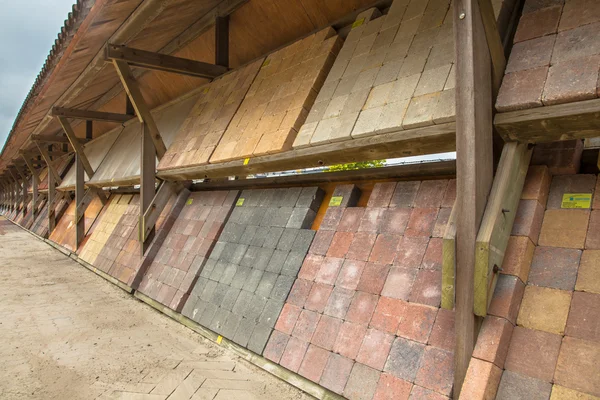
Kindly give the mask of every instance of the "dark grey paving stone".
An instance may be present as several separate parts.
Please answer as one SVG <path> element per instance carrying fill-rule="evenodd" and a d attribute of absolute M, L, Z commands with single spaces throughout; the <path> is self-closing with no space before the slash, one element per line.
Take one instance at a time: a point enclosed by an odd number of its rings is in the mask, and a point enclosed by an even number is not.
<path fill-rule="evenodd" d="M 260 251 L 261 251 L 263 247 L 249 246 L 244 255 L 240 263 L 241 266 L 253 268 L 256 263 L 257 258 L 258 259 Z"/>
<path fill-rule="evenodd" d="M 248 245 L 252 245 L 251 244 L 259 227 L 254 225 L 247 225 L 245 230 L 240 240 L 240 244 Z"/>
<path fill-rule="evenodd" d="M 265 220 L 267 214 L 267 210 L 266 208 L 258 207 L 254 207 L 250 209 L 250 214 L 247 222 L 249 225 L 264 226 L 268 226 L 263 224 Z"/>
<path fill-rule="evenodd" d="M 266 298 L 269 298 L 273 288 L 274 288 L 276 282 L 279 275 L 277 273 L 269 272 L 265 272 L 255 292 L 256 295 L 262 296 Z"/>
<path fill-rule="evenodd" d="M 200 276 L 205 278 L 209 278 L 211 275 L 217 262 L 215 259 L 208 259 L 205 264 L 204 267 L 200 273 Z"/>
<path fill-rule="evenodd" d="M 271 217 L 270 226 L 280 227 L 285 228 L 287 225 L 295 208 L 291 207 L 279 207 L 276 211 Z"/>
<path fill-rule="evenodd" d="M 301 229 L 298 233 L 291 248 L 291 251 L 296 252 L 307 254 L 311 245 L 316 233 L 317 232 L 312 230 L 306 229 Z"/>
<path fill-rule="evenodd" d="M 289 228 L 284 230 L 279 241 L 277 245 L 277 250 L 290 251 L 299 232 L 299 229 L 291 229 Z"/>
<path fill-rule="evenodd" d="M 246 347 L 254 329 L 257 324 L 251 320 L 243 317 L 234 336 L 233 341 L 244 347 Z"/>
<path fill-rule="evenodd" d="M 261 194 L 258 201 L 258 206 L 261 207 L 267 207 L 272 205 L 275 200 L 276 190 L 277 189 L 264 189 Z"/>
<path fill-rule="evenodd" d="M 270 298 L 267 302 L 259 319 L 259 322 L 272 328 L 274 327 L 284 305 L 283 301 L 274 300 Z"/>
<path fill-rule="evenodd" d="M 249 304 L 244 315 L 244 317 L 254 321 L 257 323 L 261 315 L 268 300 L 262 296 L 254 295 L 249 303 Z"/>
<path fill-rule="evenodd" d="M 232 312 L 238 315 L 245 317 L 247 316 L 247 311 L 252 300 L 255 294 L 242 290 L 241 290 L 236 302 L 232 310 Z"/>
<path fill-rule="evenodd" d="M 399 337 L 397 337 L 392 345 L 388 359 L 383 370 L 401 379 L 411 382 L 413 382 L 415 378 L 423 357 L 425 346 L 419 343 Z"/>
<path fill-rule="evenodd" d="M 238 223 L 232 222 L 228 222 L 223 229 L 219 239 L 224 242 L 231 243 L 238 243 L 242 236 L 245 229 L 245 225 Z"/>
<path fill-rule="evenodd" d="M 238 244 L 237 244 L 233 253 L 231 256 L 230 262 L 235 264 L 240 265 L 241 261 L 243 258 L 248 248 L 248 245 Z"/>
<path fill-rule="evenodd" d="M 253 267 L 256 269 L 262 270 L 266 270 L 267 267 L 271 259 L 274 252 L 274 250 L 269 248 L 261 248 L 261 249 L 258 254 L 258 257 Z"/>
<path fill-rule="evenodd" d="M 207 301 L 205 308 L 197 322 L 201 325 L 205 327 L 208 327 L 212 321 L 218 309 L 218 308 L 215 304 L 208 302 Z"/>
<path fill-rule="evenodd" d="M 292 213 L 285 228 L 310 229 L 316 217 L 316 212 L 308 208 L 295 208 Z"/>
<path fill-rule="evenodd" d="M 208 281 L 208 279 L 203 277 L 199 277 L 196 282 L 191 292 L 191 295 L 196 297 L 200 297 Z"/>
<path fill-rule="evenodd" d="M 281 301 L 285 301 L 288 295 L 295 280 L 295 277 L 292 277 L 281 275 L 278 278 L 274 288 L 271 294 L 272 299 Z"/>
<path fill-rule="evenodd" d="M 306 253 L 290 252 L 288 255 L 281 271 L 281 274 L 292 277 L 297 277 L 299 271 L 302 265 L 306 255 Z"/>
<path fill-rule="evenodd" d="M 218 260 L 226 245 L 226 242 L 219 240 L 214 245 L 210 255 L 209 256 L 209 260 Z M 206 269 L 206 264 L 205 267 Z"/>
<path fill-rule="evenodd" d="M 226 320 L 225 324 L 222 329 L 221 335 L 228 339 L 233 340 L 236 332 L 242 320 L 241 316 L 231 313 L 229 313 Z"/>
<path fill-rule="evenodd" d="M 238 266 L 232 263 L 231 263 L 226 266 L 224 271 L 219 282 L 226 285 L 230 285 L 237 271 Z"/>
<path fill-rule="evenodd" d="M 235 304 L 240 293 L 241 289 L 237 289 L 233 287 L 229 287 L 229 288 L 221 304 L 221 308 L 225 309 L 226 310 L 232 311 Z"/>
<path fill-rule="evenodd" d="M 263 247 L 270 230 L 268 227 L 259 226 L 255 233 L 255 234 L 250 245 L 255 246 Z"/>
<path fill-rule="evenodd" d="M 198 299 L 193 306 L 188 315 L 184 315 L 191 319 L 199 323 L 199 321 L 201 317 L 205 310 L 208 303 L 198 298 Z"/>
<path fill-rule="evenodd" d="M 277 244 L 279 243 L 281 237 L 284 232 L 285 228 L 281 227 L 271 227 L 266 237 L 264 242 L 263 247 L 268 248 L 274 249 L 277 248 Z"/>
<path fill-rule="evenodd" d="M 316 212 L 318 212 L 325 195 L 325 192 L 321 189 L 317 187 L 303 187 L 301 193 L 295 206 L 299 208 L 308 208 Z"/>
<path fill-rule="evenodd" d="M 231 264 L 229 260 L 225 260 L 221 259 L 216 264 L 209 278 L 211 280 L 218 282 L 220 281 L 224 273 L 227 266 Z"/>
<path fill-rule="evenodd" d="M 216 281 L 208 280 L 204 289 L 200 297 L 203 301 L 209 302 L 212 297 L 214 292 L 219 284 Z"/>
<path fill-rule="evenodd" d="M 183 308 L 181 312 L 184 316 L 190 317 L 195 306 L 199 298 L 198 296 L 192 293 L 191 293 L 186 301 Z"/>
<path fill-rule="evenodd" d="M 238 289 L 240 289 L 243 287 L 251 272 L 251 268 L 240 266 L 237 269 L 236 275 L 234 277 L 231 283 L 231 287 Z"/>
<path fill-rule="evenodd" d="M 244 208 L 242 207 L 234 207 L 231 213 L 227 222 L 230 223 L 241 223 L 241 217 L 244 212 Z"/>
<path fill-rule="evenodd" d="M 229 286 L 221 283 L 219 283 L 215 289 L 211 298 L 209 301 L 210 302 L 218 306 L 220 306 L 222 303 L 229 288 Z"/>
<path fill-rule="evenodd" d="M 237 243 L 230 242 L 226 242 L 225 246 L 219 258 L 219 261 L 231 262 L 238 247 Z"/>
<path fill-rule="evenodd" d="M 249 292 L 255 292 L 261 280 L 264 273 L 265 272 L 261 270 L 251 269 L 251 271 L 242 289 Z"/>
<path fill-rule="evenodd" d="M 262 218 L 260 221 L 259 225 L 262 226 L 268 227 L 272 227 L 272 226 L 271 222 L 279 207 L 275 207 L 271 206 L 269 207 L 259 208 L 264 211 Z"/>
<path fill-rule="evenodd" d="M 261 355 L 272 332 L 272 328 L 268 326 L 261 324 L 257 324 L 248 342 L 247 348 L 257 354 Z"/>
<path fill-rule="evenodd" d="M 552 391 L 552 384 L 507 370 L 505 370 L 502 376 L 499 386 L 496 399 L 499 400 L 545 400 L 549 399 Z"/>
<path fill-rule="evenodd" d="M 341 197 L 343 198 L 341 202 L 340 207 L 355 207 L 359 200 L 361 195 L 361 191 L 356 185 L 350 184 L 346 184 L 344 185 L 337 185 L 333 192 L 332 197 Z"/>
<path fill-rule="evenodd" d="M 210 329 L 214 332 L 221 334 L 224 326 L 226 322 L 228 315 L 232 313 L 231 312 L 223 309 L 221 308 L 217 308 L 217 310 L 211 322 L 208 327 Z"/>
<path fill-rule="evenodd" d="M 287 258 L 289 252 L 280 250 L 274 250 L 274 251 L 270 259 L 265 271 L 279 274 Z"/>
<path fill-rule="evenodd" d="M 297 203 L 302 191 L 302 187 L 296 187 L 292 188 L 286 188 L 283 193 L 279 207 L 289 207 L 291 208 L 296 207 Z"/>

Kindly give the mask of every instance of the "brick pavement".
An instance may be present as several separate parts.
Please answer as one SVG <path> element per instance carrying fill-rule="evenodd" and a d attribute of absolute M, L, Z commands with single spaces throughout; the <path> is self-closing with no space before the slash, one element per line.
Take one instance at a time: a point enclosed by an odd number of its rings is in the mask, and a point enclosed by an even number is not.
<path fill-rule="evenodd" d="M 150 400 L 173 399 L 213 399 L 217 400 L 288 399 L 302 400 L 310 397 L 274 377 L 258 369 L 131 297 L 87 270 L 46 244 L 0 217 L 0 352 L 3 366 L 0 370 L 0 399 L 146 399 Z"/>

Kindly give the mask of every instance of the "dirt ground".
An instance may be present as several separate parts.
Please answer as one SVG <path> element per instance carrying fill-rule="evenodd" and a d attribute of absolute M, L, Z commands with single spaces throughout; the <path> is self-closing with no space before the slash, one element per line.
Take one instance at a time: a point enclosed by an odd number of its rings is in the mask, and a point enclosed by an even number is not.
<path fill-rule="evenodd" d="M 311 397 L 221 348 L 127 294 L 23 230 L 0 220 L 0 399 L 170 399 L 219 400 L 286 399 L 303 400 Z"/>

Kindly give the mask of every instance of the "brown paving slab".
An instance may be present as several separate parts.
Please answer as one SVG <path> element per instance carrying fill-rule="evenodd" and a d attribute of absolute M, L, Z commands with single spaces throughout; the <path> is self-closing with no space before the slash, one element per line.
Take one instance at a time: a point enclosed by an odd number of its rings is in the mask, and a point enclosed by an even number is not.
<path fill-rule="evenodd" d="M 536 247 L 529 274 L 528 284 L 538 286 L 559 289 L 569 291 L 574 291 L 582 251 L 577 249 L 570 249 L 550 247 L 540 247 Z"/>
<path fill-rule="evenodd" d="M 527 174 L 521 196 L 521 199 L 532 200 L 537 200 L 541 205 L 545 207 L 547 202 L 552 178 L 549 173 L 548 167 L 544 165 L 530 165 Z"/>
<path fill-rule="evenodd" d="M 517 276 L 521 281 L 526 282 L 528 278 L 532 261 L 534 256 L 535 245 L 532 242 L 528 236 L 510 236 L 508 242 L 502 266 L 502 273 L 504 274 Z"/>
<path fill-rule="evenodd" d="M 582 255 L 576 282 L 575 289 L 581 291 L 596 293 L 600 294 L 600 251 L 596 250 L 584 250 Z"/>
<path fill-rule="evenodd" d="M 532 329 L 536 329 L 557 334 L 564 334 L 567 319 L 571 301 L 572 292 L 549 288 L 533 286 L 526 286 L 517 321 L 519 325 Z"/>
<path fill-rule="evenodd" d="M 473 353 L 473 357 L 493 363 L 500 368 L 504 368 L 505 361 L 512 336 L 514 326 L 507 319 L 491 316 L 486 316 L 481 327 Z"/>
<path fill-rule="evenodd" d="M 500 112 L 505 112 L 532 108 L 542 106 L 542 95 L 544 86 L 548 72 L 548 66 L 543 66 L 538 68 L 510 73 L 504 76 L 502 85 L 498 95 L 495 107 Z"/>
<path fill-rule="evenodd" d="M 600 21 L 600 9 L 597 2 L 588 0 L 575 0 L 573 1 L 566 2 L 561 18 L 559 29 L 561 31 L 571 29 L 591 23 Z"/>
<path fill-rule="evenodd" d="M 531 163 L 533 165 L 547 165 L 550 175 L 556 175 L 577 174 L 579 170 L 583 148 L 583 140 L 571 140 L 551 143 L 540 143 L 535 146 Z"/>
<path fill-rule="evenodd" d="M 550 67 L 544 90 L 542 100 L 545 105 L 549 105 L 581 101 L 593 99 L 597 98 L 597 90 L 598 72 L 600 64 L 600 55 L 596 55 L 581 58 L 571 59 L 555 64 Z"/>
<path fill-rule="evenodd" d="M 589 218 L 590 220 L 590 212 L 585 210 L 570 210 L 562 209 L 560 210 L 547 210 L 544 215 L 544 218 L 539 238 L 539 245 L 543 246 L 547 246 L 584 249 L 584 247 Z"/>
<path fill-rule="evenodd" d="M 411 383 L 395 377 L 391 374 L 383 373 L 380 377 L 373 399 L 376 400 L 406 400 L 409 398 L 411 391 L 413 385 Z"/>
<path fill-rule="evenodd" d="M 515 44 L 516 43 L 556 33 L 563 8 L 561 4 L 556 6 L 542 8 L 526 14 L 521 17 L 514 39 Z"/>
<path fill-rule="evenodd" d="M 535 245 L 536 243 L 537 245 L 544 214 L 544 207 L 536 200 L 520 200 L 512 230 L 511 235 L 520 236 L 528 236 Z"/>
<path fill-rule="evenodd" d="M 590 395 L 586 393 L 580 392 L 579 391 L 555 384 L 552 388 L 552 392 L 549 400 L 596 400 L 600 397 Z"/>
<path fill-rule="evenodd" d="M 552 52 L 556 38 L 556 35 L 534 38 L 529 38 L 530 40 L 521 41 L 521 43 L 516 43 L 514 46 L 508 61 L 506 71 L 507 74 L 543 67 L 548 67 L 550 63 Z"/>
<path fill-rule="evenodd" d="M 561 209 L 563 197 L 566 194 L 573 194 L 577 193 L 594 194 L 597 179 L 596 175 L 588 174 L 579 174 L 575 175 L 559 175 L 553 177 L 548 197 L 547 209 Z"/>
<path fill-rule="evenodd" d="M 587 233 L 585 244 L 585 249 L 600 249 L 600 210 L 592 210 L 590 217 Z"/>
<path fill-rule="evenodd" d="M 600 374 L 598 374 L 597 361 L 600 356 L 600 343 L 596 342 L 573 338 L 567 336 L 563 340 L 554 377 L 554 382 L 559 385 L 596 396 L 600 396 Z"/>
<path fill-rule="evenodd" d="M 559 335 L 521 327 L 517 326 L 514 330 L 505 363 L 505 369 L 530 377 L 547 382 L 552 382 L 561 344 L 562 337 Z"/>
<path fill-rule="evenodd" d="M 517 316 L 518 315 L 525 288 L 524 284 L 518 277 L 504 274 L 500 274 L 496 286 L 488 311 L 489 315 L 505 318 L 513 324 L 516 324 Z"/>
<path fill-rule="evenodd" d="M 465 379 L 465 381 L 461 389 L 461 396 L 465 398 L 474 399 L 485 399 L 483 398 L 492 399 L 496 398 L 497 389 L 502 375 L 502 371 L 498 366 L 491 363 L 474 358 L 471 358 Z"/>
<path fill-rule="evenodd" d="M 600 294 L 580 292 L 574 292 L 566 328 L 565 335 L 591 341 L 600 342 Z"/>

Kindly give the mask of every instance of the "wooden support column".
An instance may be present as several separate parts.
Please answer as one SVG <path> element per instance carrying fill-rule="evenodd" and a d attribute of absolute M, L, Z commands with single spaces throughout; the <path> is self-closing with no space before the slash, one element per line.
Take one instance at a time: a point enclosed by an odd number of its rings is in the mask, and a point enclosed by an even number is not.
<path fill-rule="evenodd" d="M 146 223 L 144 216 L 148 209 L 152 208 L 152 202 L 155 195 L 156 169 L 156 151 L 154 143 L 151 137 L 151 133 L 147 124 L 143 122 L 142 127 L 141 138 L 140 193 L 139 235 L 139 240 L 142 245 L 141 247 L 142 255 L 145 253 L 155 230 L 153 225 L 146 227 Z"/>
<path fill-rule="evenodd" d="M 86 139 L 88 140 L 92 140 L 93 138 L 93 121 L 91 120 L 86 120 Z"/>
<path fill-rule="evenodd" d="M 54 166 L 49 153 L 40 142 L 35 142 L 39 150 L 42 157 L 46 163 L 49 170 L 48 176 L 52 175 L 54 179 L 54 180 L 59 186 L 62 181 L 58 172 Z"/>
<path fill-rule="evenodd" d="M 78 214 L 77 209 L 79 205 L 83 199 L 85 194 L 84 181 L 85 173 L 81 155 L 80 153 L 76 153 L 75 160 L 75 177 L 76 175 L 75 184 L 75 199 L 76 211 L 74 217 L 74 224 L 76 224 L 76 249 L 82 243 L 85 236 L 85 218 L 78 218 Z"/>
<path fill-rule="evenodd" d="M 150 136 L 156 149 L 155 153 L 159 160 L 163 157 L 166 151 L 166 147 L 163 141 L 157 126 L 148 106 L 145 101 L 142 94 L 137 81 L 133 77 L 131 70 L 127 62 L 119 60 L 112 60 L 116 70 L 128 96 L 136 112 L 137 117 L 142 123 L 148 125 L 145 129 L 149 131 Z"/>
<path fill-rule="evenodd" d="M 38 182 L 39 178 L 35 173 L 32 177 L 32 212 L 33 220 L 37 219 L 38 214 L 37 210 L 38 206 Z"/>
<path fill-rule="evenodd" d="M 55 203 L 56 192 L 55 185 L 57 181 L 53 173 L 48 173 L 47 177 L 48 181 L 48 190 L 47 194 L 48 198 L 48 236 L 54 229 L 56 224 Z M 49 169 L 52 164 L 48 163 Z"/>
<path fill-rule="evenodd" d="M 490 54 L 478 0 L 454 0 L 453 8 L 455 40 L 456 78 L 456 141 L 457 163 L 456 236 L 456 272 L 455 355 L 454 398 L 458 398 L 474 348 L 477 326 L 474 311 L 474 282 L 476 237 L 480 226 L 493 178 L 492 99 L 492 68 Z"/>
<path fill-rule="evenodd" d="M 229 68 L 229 15 L 224 16 L 217 16 L 215 20 L 215 64 L 224 67 Z"/>
<path fill-rule="evenodd" d="M 12 171 L 10 167 L 8 170 L 14 182 L 13 189 L 14 194 L 13 201 L 13 210 L 18 210 L 19 206 L 20 188 L 19 190 L 20 185 L 17 177 Z"/>

